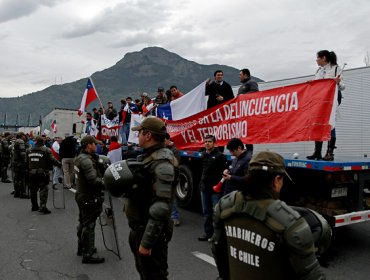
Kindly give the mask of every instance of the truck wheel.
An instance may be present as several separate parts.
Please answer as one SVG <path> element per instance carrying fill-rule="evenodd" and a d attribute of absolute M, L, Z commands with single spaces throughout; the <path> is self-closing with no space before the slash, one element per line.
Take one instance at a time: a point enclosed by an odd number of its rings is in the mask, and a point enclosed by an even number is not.
<path fill-rule="evenodd" d="M 180 165 L 179 168 L 179 181 L 176 187 L 176 189 L 175 193 L 177 198 L 177 202 L 178 206 L 183 207 L 189 207 L 195 204 L 199 195 L 197 189 L 198 188 L 194 188 L 193 179 L 193 175 L 189 167 L 185 165 Z"/>

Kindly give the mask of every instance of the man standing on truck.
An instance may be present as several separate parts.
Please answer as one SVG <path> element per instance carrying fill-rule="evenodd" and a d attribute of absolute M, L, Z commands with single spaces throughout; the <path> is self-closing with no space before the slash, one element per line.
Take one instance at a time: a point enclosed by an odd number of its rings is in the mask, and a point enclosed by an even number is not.
<path fill-rule="evenodd" d="M 223 71 L 219 70 L 214 71 L 214 76 L 215 80 L 210 83 L 210 79 L 207 80 L 206 84 L 205 95 L 208 96 L 207 106 L 207 110 L 208 109 L 229 100 L 235 97 L 234 96 L 231 86 L 228 83 L 223 80 Z"/>
<path fill-rule="evenodd" d="M 304 218 L 297 212 L 278 199 L 285 177 L 291 179 L 286 171 L 283 157 L 276 153 L 265 151 L 257 154 L 251 159 L 245 185 L 242 191 L 236 191 L 224 196 L 216 206 L 214 213 L 214 225 L 215 233 L 212 239 L 212 249 L 220 276 L 223 280 L 252 279 L 295 279 L 316 280 L 325 279 L 325 275 L 320 270 L 320 266 L 315 255 L 314 241 L 310 228 Z"/>
<path fill-rule="evenodd" d="M 260 91 L 259 90 L 258 84 L 251 78 L 250 70 L 246 68 L 242 69 L 241 69 L 239 74 L 241 85 L 239 89 L 238 90 L 238 94 L 236 95 L 246 94 L 256 92 Z M 253 144 L 246 144 L 246 149 L 253 152 Z"/>
<path fill-rule="evenodd" d="M 223 171 L 226 167 L 226 156 L 218 150 L 215 146 L 216 140 L 215 136 L 211 135 L 206 135 L 204 139 L 204 143 L 205 151 L 202 152 L 202 173 L 200 181 L 200 186 L 202 207 L 204 224 L 204 234 L 197 239 L 200 241 L 206 241 L 212 237 L 214 231 L 212 223 L 213 208 L 219 200 L 221 196 L 221 193 L 218 193 L 213 190 L 213 186 L 217 184 L 221 180 Z"/>

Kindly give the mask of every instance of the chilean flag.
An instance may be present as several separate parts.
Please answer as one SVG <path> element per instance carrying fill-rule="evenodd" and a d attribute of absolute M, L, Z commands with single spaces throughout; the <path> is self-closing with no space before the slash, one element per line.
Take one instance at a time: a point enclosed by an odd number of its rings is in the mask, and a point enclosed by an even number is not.
<path fill-rule="evenodd" d="M 81 103 L 80 108 L 78 111 L 78 115 L 81 116 L 90 103 L 94 101 L 94 100 L 98 98 L 97 92 L 92 82 L 91 78 L 89 78 L 87 84 L 86 89 L 85 89 Z"/>
<path fill-rule="evenodd" d="M 57 159 L 59 162 L 60 160 L 59 151 L 60 147 L 60 143 L 59 145 L 58 141 L 54 141 L 54 143 L 52 145 L 51 150 L 52 154 L 56 160 Z"/>
<path fill-rule="evenodd" d="M 191 116 L 207 109 L 207 104 L 208 96 L 205 96 L 205 87 L 206 81 L 205 81 L 199 85 L 195 88 L 183 96 L 175 100 L 165 104 L 158 106 L 156 112 L 157 117 L 164 119 L 171 120 L 177 120 L 185 118 Z"/>
<path fill-rule="evenodd" d="M 55 133 L 57 132 L 57 128 L 56 121 L 57 120 L 52 121 L 51 126 L 51 128 L 54 134 Z"/>
<path fill-rule="evenodd" d="M 123 160 L 122 159 L 122 150 L 121 145 L 117 142 L 111 142 L 109 146 L 109 150 L 107 155 L 112 163 Z"/>

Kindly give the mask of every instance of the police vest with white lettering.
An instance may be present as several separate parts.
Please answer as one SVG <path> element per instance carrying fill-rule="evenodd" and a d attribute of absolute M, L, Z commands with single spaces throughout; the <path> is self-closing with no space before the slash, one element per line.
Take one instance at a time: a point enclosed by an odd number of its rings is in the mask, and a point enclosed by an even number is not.
<path fill-rule="evenodd" d="M 39 170 L 37 169 L 49 170 L 52 166 L 50 161 L 49 160 L 46 149 L 45 147 L 35 147 L 33 148 L 32 148 L 28 155 L 28 162 L 29 170 Z"/>
<path fill-rule="evenodd" d="M 289 266 L 287 260 L 288 259 L 279 235 L 262 222 L 257 220 L 250 216 L 240 214 L 235 215 L 224 221 L 227 240 L 228 255 L 230 270 L 230 279 L 246 279 L 246 275 L 248 279 L 289 279 Z"/>

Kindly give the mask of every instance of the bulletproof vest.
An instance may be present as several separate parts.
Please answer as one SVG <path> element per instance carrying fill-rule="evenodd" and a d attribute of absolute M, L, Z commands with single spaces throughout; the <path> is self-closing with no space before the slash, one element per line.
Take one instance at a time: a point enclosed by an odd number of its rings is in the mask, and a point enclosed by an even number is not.
<path fill-rule="evenodd" d="M 270 217 L 268 213 L 269 206 L 278 202 L 272 199 L 268 199 L 259 201 L 245 201 L 241 193 L 238 193 L 231 193 L 229 197 L 230 201 L 234 201 L 233 206 L 224 208 L 221 212 L 221 218 L 224 222 L 228 249 L 228 255 L 230 270 L 230 279 L 245 279 L 246 274 L 251 279 L 274 279 L 278 280 L 283 279 L 293 279 L 294 275 L 291 267 L 289 261 L 286 248 L 283 242 L 283 236 L 285 227 L 276 220 Z"/>
<path fill-rule="evenodd" d="M 25 143 L 22 139 L 17 139 L 14 144 L 13 154 L 13 158 L 15 162 L 19 162 L 17 161 L 23 162 L 25 158 L 26 149 L 25 144 Z"/>
<path fill-rule="evenodd" d="M 36 170 L 40 169 L 45 170 L 49 170 L 51 166 L 51 164 L 47 155 L 47 152 L 41 147 L 36 147 L 31 149 L 28 155 L 28 162 L 29 170 Z"/>
<path fill-rule="evenodd" d="M 95 170 L 97 177 L 102 177 L 98 170 L 97 169 L 97 165 L 96 158 L 86 153 L 81 153 L 75 158 L 74 165 L 75 165 L 74 170 L 76 179 L 77 191 L 77 192 L 82 193 L 98 193 L 98 190 L 94 189 L 94 186 L 88 184 L 88 182 L 86 176 L 82 170 L 85 170 L 82 167 L 85 161 L 91 160 L 92 162 L 92 168 L 95 169 Z M 91 170 L 89 170 L 85 172 L 91 172 Z"/>
<path fill-rule="evenodd" d="M 239 214 L 232 217 L 224 222 L 228 249 L 228 256 L 230 268 L 230 279 L 246 279 L 247 274 L 249 279 L 289 279 L 287 272 L 289 271 L 288 260 L 279 235 L 260 221 L 255 220 L 254 218 L 243 214 Z"/>

